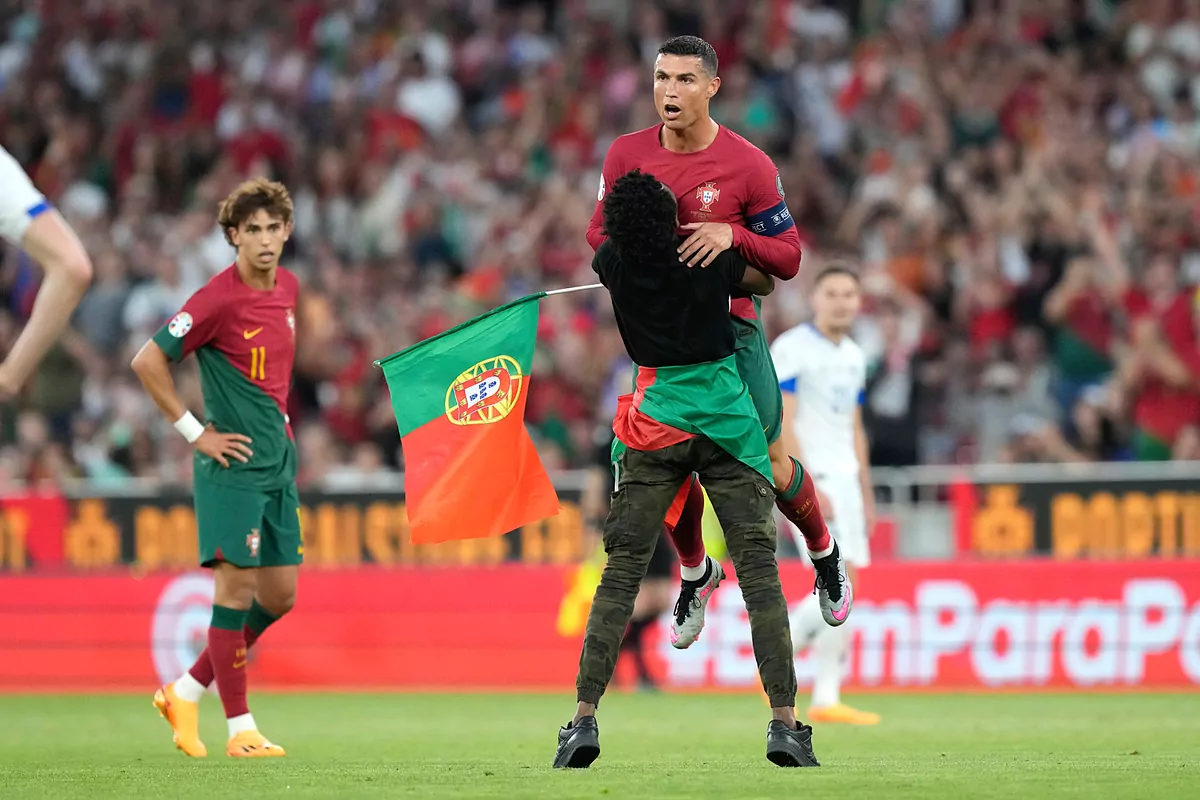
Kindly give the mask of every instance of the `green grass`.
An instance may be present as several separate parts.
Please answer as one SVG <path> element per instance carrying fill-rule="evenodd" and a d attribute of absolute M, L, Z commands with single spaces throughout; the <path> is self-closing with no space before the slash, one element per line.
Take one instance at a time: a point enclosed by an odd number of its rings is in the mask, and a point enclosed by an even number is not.
<path fill-rule="evenodd" d="M 938 800 L 969 798 L 1184 798 L 1200 793 L 1200 696 L 1193 694 L 870 695 L 855 699 L 860 706 L 883 713 L 883 724 L 874 728 L 817 727 L 814 741 L 821 769 L 781 770 L 764 760 L 765 707 L 756 696 L 609 695 L 600 713 L 602 757 L 589 771 L 551 771 L 556 728 L 573 710 L 572 697 L 547 695 L 265 694 L 254 698 L 254 711 L 265 733 L 289 749 L 284 760 L 235 761 L 223 756 L 224 727 L 217 701 L 205 699 L 201 729 L 211 754 L 206 760 L 189 760 L 172 748 L 167 727 L 152 710 L 149 696 L 0 696 L 0 797 L 25 798 L 326 798 L 389 797 L 450 798 L 782 798 L 870 798 Z"/>

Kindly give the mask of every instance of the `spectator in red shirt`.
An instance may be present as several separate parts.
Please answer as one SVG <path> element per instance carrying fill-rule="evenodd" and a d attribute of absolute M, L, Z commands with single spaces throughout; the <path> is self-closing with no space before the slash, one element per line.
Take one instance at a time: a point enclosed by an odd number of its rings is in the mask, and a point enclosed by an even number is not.
<path fill-rule="evenodd" d="M 1112 350 L 1116 311 L 1121 299 L 1119 287 L 1103 280 L 1102 265 L 1097 259 L 1079 257 L 1071 262 L 1063 278 L 1047 296 L 1043 308 L 1044 318 L 1056 326 L 1052 353 L 1056 374 L 1056 399 L 1064 413 L 1072 411 L 1080 395 L 1090 386 L 1105 383 L 1113 368 Z"/>
<path fill-rule="evenodd" d="M 1133 399 L 1133 455 L 1139 461 L 1160 461 L 1175 458 L 1195 440 L 1197 425 L 1200 421 L 1200 366 L 1196 359 L 1197 340 L 1193 317 L 1194 290 L 1180 288 L 1176 264 L 1170 254 L 1161 252 L 1152 257 L 1144 273 L 1141 287 L 1127 292 L 1125 305 L 1129 320 L 1129 347 L 1122 360 L 1120 375 L 1121 384 Z"/>

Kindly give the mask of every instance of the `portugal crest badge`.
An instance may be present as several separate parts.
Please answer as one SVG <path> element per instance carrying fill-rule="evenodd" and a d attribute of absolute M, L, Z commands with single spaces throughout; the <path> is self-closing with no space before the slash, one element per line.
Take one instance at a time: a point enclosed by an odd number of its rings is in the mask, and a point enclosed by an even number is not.
<path fill-rule="evenodd" d="M 446 415 L 452 423 L 458 425 L 486 424 L 499 421 L 511 413 L 520 395 L 522 380 L 520 366 L 514 358 L 501 355 L 480 362 L 458 376 L 448 389 L 446 397 Z"/>
<path fill-rule="evenodd" d="M 701 202 L 701 212 L 712 212 L 711 206 L 720 199 L 721 190 L 717 188 L 714 181 L 708 181 L 696 189 L 695 197 Z"/>

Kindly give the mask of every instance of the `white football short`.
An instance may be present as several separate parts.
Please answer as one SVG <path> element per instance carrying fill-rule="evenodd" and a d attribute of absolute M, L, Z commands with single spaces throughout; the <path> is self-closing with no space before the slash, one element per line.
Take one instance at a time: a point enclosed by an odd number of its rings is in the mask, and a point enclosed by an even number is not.
<path fill-rule="evenodd" d="M 36 217 L 52 208 L 45 198 L 33 185 L 29 178 L 16 160 L 4 149 L 0 147 L 0 236 L 15 246 L 21 246 L 27 229 Z"/>
<path fill-rule="evenodd" d="M 837 542 L 842 556 L 846 563 L 859 567 L 870 566 L 869 538 L 866 531 L 865 506 L 860 484 L 857 475 L 820 477 L 814 474 L 814 480 L 817 486 L 828 498 L 832 506 L 833 515 L 831 520 L 828 509 L 822 508 L 831 534 Z M 803 557 L 807 560 L 807 550 L 803 540 L 795 526 L 786 522 Z"/>

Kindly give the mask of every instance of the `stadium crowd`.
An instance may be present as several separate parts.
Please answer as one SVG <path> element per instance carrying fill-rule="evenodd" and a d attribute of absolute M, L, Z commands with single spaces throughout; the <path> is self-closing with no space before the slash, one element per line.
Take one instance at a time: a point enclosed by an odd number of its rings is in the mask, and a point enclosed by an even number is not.
<path fill-rule="evenodd" d="M 284 261 L 304 283 L 291 417 L 301 446 L 304 484 L 360 485 L 403 468 L 389 397 L 373 361 L 522 293 L 594 281 L 584 232 L 596 198 L 599 163 L 614 136 L 655 123 L 649 65 L 659 41 L 684 32 L 704 36 L 717 47 L 723 81 L 713 115 L 773 155 L 806 246 L 801 278 L 780 287 L 765 305 L 770 337 L 806 318 L 804 276 L 834 257 L 859 264 L 868 301 L 856 336 L 872 363 L 865 408 L 875 464 L 1196 457 L 1200 454 L 1200 296 L 1187 289 L 1200 279 L 1200 1 L 1148 0 L 1114 5 L 1103 0 L 575 0 L 532 2 L 489 0 L 312 0 L 185 3 L 180 0 L 29 0 L 0 10 L 0 127 L 5 145 L 79 231 L 95 261 L 96 279 L 63 339 L 25 394 L 0 419 L 0 484 L 82 477 L 106 481 L 188 479 L 188 445 L 164 423 L 127 368 L 131 355 L 200 285 L 234 258 L 214 221 L 217 200 L 242 178 L 261 173 L 286 181 L 296 200 L 295 232 Z M 606 295 L 591 291 L 545 300 L 527 419 L 550 468 L 587 464 L 628 378 Z M 8 346 L 29 310 L 37 273 L 21 253 L 9 251 L 0 282 L 0 347 Z M 179 378 L 188 406 L 202 409 L 195 374 L 185 368 Z"/>

